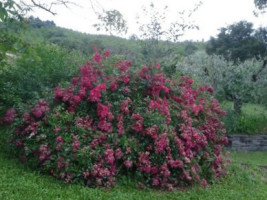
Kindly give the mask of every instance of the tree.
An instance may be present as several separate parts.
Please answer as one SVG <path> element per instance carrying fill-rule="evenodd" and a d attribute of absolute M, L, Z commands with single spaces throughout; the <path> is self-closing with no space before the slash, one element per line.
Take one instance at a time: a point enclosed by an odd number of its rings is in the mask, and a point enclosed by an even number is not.
<path fill-rule="evenodd" d="M 187 30 L 192 29 L 197 29 L 198 27 L 188 20 L 191 16 L 197 9 L 202 3 L 198 3 L 193 10 L 185 11 L 178 12 L 176 20 L 169 23 L 166 22 L 166 14 L 168 11 L 168 6 L 166 6 L 160 11 L 152 2 L 148 8 L 144 8 L 143 11 L 144 18 L 148 18 L 150 20 L 146 23 L 140 22 L 138 20 L 140 34 L 139 38 L 140 38 L 143 54 L 148 62 L 158 62 L 159 58 L 163 58 L 168 56 L 172 53 L 175 48 L 175 43 L 179 41 L 180 37 L 184 35 Z M 163 46 L 162 40 L 166 41 Z"/>
<path fill-rule="evenodd" d="M 13 53 L 13 54 L 17 52 L 27 50 L 27 45 L 18 37 L 16 33 L 22 28 L 23 24 L 23 10 L 20 6 L 20 5 L 16 3 L 12 0 L 5 0 L 2 2 L 0 2 L 0 29 L 1 27 L 0 36 L 0 69 L 7 65 L 7 53 Z"/>
<path fill-rule="evenodd" d="M 265 10 L 263 9 L 267 8 L 267 0 L 254 0 L 254 3 L 257 9 L 258 8 L 260 10 Z"/>
<path fill-rule="evenodd" d="M 197 80 L 202 84 L 206 84 L 211 85 L 214 89 L 214 94 L 218 99 L 222 100 L 228 100 L 233 101 L 234 105 L 234 109 L 237 114 L 241 113 L 242 104 L 245 102 L 265 104 L 266 106 L 267 102 L 266 94 L 267 96 L 267 81 L 266 83 L 267 72 L 266 68 L 262 68 L 263 60 L 249 59 L 241 63 L 235 64 L 231 61 L 227 61 L 226 59 L 221 56 L 215 55 L 208 55 L 204 52 L 199 51 L 195 53 L 184 58 L 183 61 L 178 62 L 176 66 L 176 71 L 193 77 Z M 257 73 L 257 80 L 255 81 L 251 78 Z"/>
<path fill-rule="evenodd" d="M 261 34 L 255 34 L 257 33 L 253 28 L 253 24 L 249 22 L 245 21 L 241 21 L 231 25 L 225 28 L 221 28 L 217 38 L 211 37 L 207 44 L 206 51 L 209 54 L 215 54 L 224 56 L 227 60 L 231 60 L 235 62 L 235 63 L 239 61 L 243 61 L 247 59 L 255 57 L 257 58 L 261 58 L 267 55 L 267 50 L 265 47 L 264 41 L 258 36 Z"/>
<path fill-rule="evenodd" d="M 55 23 L 52 21 L 47 20 L 45 21 L 40 20 L 38 17 L 36 18 L 32 16 L 30 16 L 27 20 L 28 24 L 33 27 L 36 28 L 40 28 L 46 26 L 55 26 Z"/>
<path fill-rule="evenodd" d="M 41 0 L 29 0 L 31 1 L 20 0 L 20 5 L 25 8 L 25 9 L 30 10 L 37 8 L 45 11 L 53 15 L 56 15 L 57 13 L 55 9 L 55 7 L 62 5 L 68 8 L 70 4 L 71 5 L 77 5 L 74 0 L 45 0 L 47 1 Z"/>
<path fill-rule="evenodd" d="M 122 14 L 117 10 L 109 10 L 107 11 L 103 11 L 101 14 L 97 13 L 98 17 L 98 18 L 100 21 L 100 22 L 93 25 L 96 29 L 98 31 L 99 31 L 103 30 L 107 32 L 111 35 L 114 35 L 114 33 L 120 34 L 121 33 L 126 33 L 128 29 L 126 20 L 124 19 Z"/>

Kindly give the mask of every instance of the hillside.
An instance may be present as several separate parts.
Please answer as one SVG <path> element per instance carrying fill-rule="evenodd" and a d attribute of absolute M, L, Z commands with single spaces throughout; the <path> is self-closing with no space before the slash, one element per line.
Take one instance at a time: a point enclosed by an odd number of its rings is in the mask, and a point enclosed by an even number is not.
<path fill-rule="evenodd" d="M 25 40 L 30 43 L 50 43 L 55 44 L 70 50 L 76 50 L 80 52 L 85 55 L 93 54 L 93 46 L 96 46 L 101 49 L 109 49 L 113 55 L 122 55 L 129 59 L 136 61 L 147 60 L 146 57 L 150 55 L 147 51 L 148 47 L 150 41 L 139 40 L 139 39 L 135 37 L 131 37 L 130 39 L 126 39 L 114 36 L 102 35 L 95 35 L 83 33 L 60 27 L 56 26 L 54 22 L 50 21 L 42 21 L 37 18 L 32 17 L 28 18 L 26 27 L 21 33 L 21 37 Z M 159 41 L 158 46 L 159 49 L 166 50 L 172 49 L 172 53 L 177 54 L 180 56 L 185 56 L 191 54 L 197 50 L 205 48 L 205 44 L 200 42 L 194 42 L 188 41 L 176 43 L 172 43 L 165 41 Z"/>

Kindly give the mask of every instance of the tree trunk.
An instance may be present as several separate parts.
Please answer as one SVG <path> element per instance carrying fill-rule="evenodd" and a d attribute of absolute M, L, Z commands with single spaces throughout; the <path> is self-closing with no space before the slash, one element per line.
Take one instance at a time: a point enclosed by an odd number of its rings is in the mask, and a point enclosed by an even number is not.
<path fill-rule="evenodd" d="M 239 115 L 241 114 L 241 110 L 242 106 L 243 103 L 242 98 L 241 99 L 238 95 L 234 94 L 233 93 L 233 97 L 234 109 L 235 113 Z"/>
<path fill-rule="evenodd" d="M 267 60 L 266 58 L 263 62 L 262 66 L 258 71 L 258 72 L 252 75 L 252 81 L 255 82 L 259 79 L 258 78 L 259 75 L 264 69 L 267 65 Z"/>

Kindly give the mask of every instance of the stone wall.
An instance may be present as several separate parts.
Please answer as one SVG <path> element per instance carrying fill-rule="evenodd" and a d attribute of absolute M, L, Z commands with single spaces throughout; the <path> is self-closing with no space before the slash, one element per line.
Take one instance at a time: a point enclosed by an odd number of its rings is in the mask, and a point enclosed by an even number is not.
<path fill-rule="evenodd" d="M 233 135 L 228 137 L 229 139 L 228 149 L 229 148 L 235 151 L 267 151 L 267 135 L 256 135 L 252 136 L 244 135 Z"/>

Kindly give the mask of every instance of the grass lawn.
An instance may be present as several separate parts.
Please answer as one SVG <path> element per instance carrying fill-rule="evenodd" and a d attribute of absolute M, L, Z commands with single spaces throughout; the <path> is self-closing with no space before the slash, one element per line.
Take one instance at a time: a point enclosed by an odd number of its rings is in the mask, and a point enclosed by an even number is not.
<path fill-rule="evenodd" d="M 191 199 L 226 200 L 232 199 L 265 200 L 267 199 L 267 171 L 261 170 L 254 166 L 242 167 L 237 164 L 232 164 L 229 169 L 229 176 L 225 179 L 217 183 L 211 185 L 207 188 L 202 188 L 197 186 L 183 190 L 185 191 L 178 190 L 170 192 L 166 191 L 158 191 L 147 189 L 137 190 L 135 184 L 124 181 L 114 188 L 110 189 L 96 188 L 90 188 L 79 185 L 69 185 L 46 175 L 42 175 L 37 172 L 33 172 L 25 167 L 14 158 L 7 158 L 9 157 L 0 150 L 0 199 L 4 200 L 8 199 L 13 200 L 22 200 L 65 199 L 63 200 L 71 199 L 75 200 L 80 199 L 88 200 L 107 199 L 125 200 L 136 199 L 134 200 L 151 199 L 169 200 L 174 199 Z M 267 152 L 263 153 L 250 153 L 246 155 L 243 153 L 232 153 L 232 159 L 239 162 L 240 161 L 245 162 L 252 160 L 251 162 L 257 164 L 266 164 L 266 159 Z"/>
<path fill-rule="evenodd" d="M 236 162 L 243 163 L 247 163 L 252 165 L 267 166 L 267 152 L 235 152 L 231 152 L 230 156 L 233 161 Z"/>
<path fill-rule="evenodd" d="M 242 106 L 242 113 L 246 115 L 255 116 L 263 116 L 267 117 L 267 108 L 263 106 L 257 104 L 245 103 Z M 221 103 L 223 108 L 226 109 L 232 109 L 233 111 L 234 107 L 233 102 L 227 101 Z"/>

